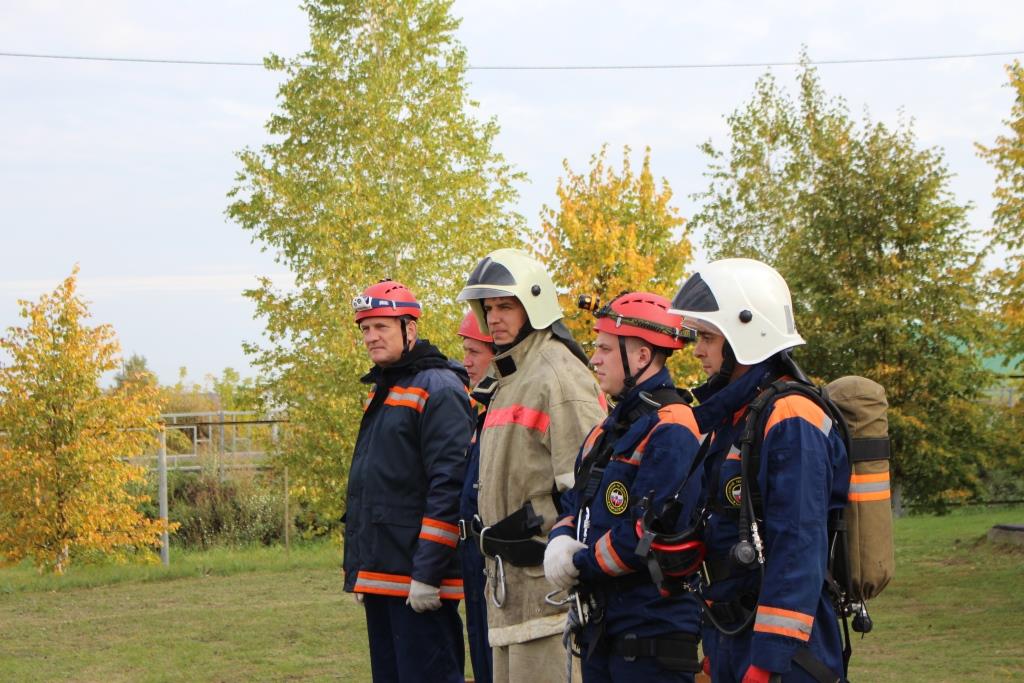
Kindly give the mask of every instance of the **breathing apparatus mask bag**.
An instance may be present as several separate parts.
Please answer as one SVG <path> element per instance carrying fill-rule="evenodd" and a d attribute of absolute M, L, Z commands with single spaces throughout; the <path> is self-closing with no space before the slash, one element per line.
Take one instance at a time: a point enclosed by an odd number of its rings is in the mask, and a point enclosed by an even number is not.
<path fill-rule="evenodd" d="M 849 501 L 843 515 L 846 529 L 846 561 L 833 561 L 833 574 L 839 585 L 845 588 L 853 602 L 862 602 L 878 595 L 893 578 L 895 566 L 894 560 L 890 484 L 890 456 L 885 388 L 864 377 L 848 376 L 837 379 L 825 387 L 826 395 L 840 411 L 848 429 L 851 472 Z M 840 575 L 848 570 L 848 576 Z M 838 552 L 843 550 L 841 543 Z"/>

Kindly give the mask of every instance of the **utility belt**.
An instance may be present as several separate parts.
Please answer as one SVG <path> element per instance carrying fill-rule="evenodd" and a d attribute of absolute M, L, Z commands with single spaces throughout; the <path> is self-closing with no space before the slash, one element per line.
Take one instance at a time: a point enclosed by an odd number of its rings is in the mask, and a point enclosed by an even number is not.
<path fill-rule="evenodd" d="M 477 545 L 484 556 L 493 559 L 500 558 L 505 562 L 521 567 L 542 565 L 546 546 L 544 542 L 536 540 L 536 536 L 542 535 L 543 516 L 535 514 L 531 505 L 528 501 L 524 506 L 498 523 L 488 526 L 484 525 L 479 515 L 474 515 L 472 520 L 459 520 L 460 538 L 464 541 L 471 541 Z"/>
<path fill-rule="evenodd" d="M 695 673 L 702 670 L 697 651 L 698 637 L 692 634 L 681 633 L 645 637 L 629 634 L 610 638 L 609 648 L 611 655 L 623 657 L 629 663 L 641 657 L 653 657 L 659 665 L 668 670 Z"/>
<path fill-rule="evenodd" d="M 483 556 L 494 560 L 494 571 L 486 571 L 490 586 L 492 603 L 499 609 L 503 607 L 507 595 L 504 562 L 520 567 L 539 566 L 543 564 L 546 543 L 539 541 L 534 538 L 542 533 L 543 516 L 536 514 L 528 501 L 524 506 L 496 524 L 485 527 L 479 515 L 474 515 L 472 520 L 459 520 L 460 540 L 475 542 Z"/>

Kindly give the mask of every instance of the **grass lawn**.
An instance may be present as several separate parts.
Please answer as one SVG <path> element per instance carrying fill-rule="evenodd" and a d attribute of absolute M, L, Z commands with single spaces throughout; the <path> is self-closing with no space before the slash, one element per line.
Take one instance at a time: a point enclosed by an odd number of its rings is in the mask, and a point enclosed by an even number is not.
<path fill-rule="evenodd" d="M 961 511 L 946 517 L 913 517 L 896 520 L 896 579 L 870 607 L 875 629 L 863 638 L 855 637 L 850 676 L 855 683 L 918 681 L 967 682 L 1024 681 L 1024 645 L 1020 623 L 1024 622 L 1024 547 L 991 545 L 984 538 L 990 526 L 1000 523 L 1024 524 L 1024 508 Z"/>
<path fill-rule="evenodd" d="M 165 681 L 370 680 L 362 611 L 341 591 L 340 552 L 330 544 L 297 548 L 287 555 L 281 548 L 172 554 L 172 567 L 73 567 L 64 577 L 39 577 L 28 567 L 0 569 L 0 681 Z M 963 511 L 947 517 L 913 517 L 897 521 L 897 579 L 871 607 L 875 631 L 856 642 L 851 677 L 856 683 L 898 681 L 1024 681 L 1024 646 L 1020 641 L 1018 623 L 1024 620 L 1024 550 L 993 546 L 983 540 L 986 530 L 995 523 L 1024 523 L 1024 509 Z"/>

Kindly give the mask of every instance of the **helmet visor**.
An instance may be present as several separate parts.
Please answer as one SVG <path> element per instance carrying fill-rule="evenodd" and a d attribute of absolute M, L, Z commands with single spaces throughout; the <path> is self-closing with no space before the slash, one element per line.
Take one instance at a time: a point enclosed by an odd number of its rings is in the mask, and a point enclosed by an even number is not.
<path fill-rule="evenodd" d="M 694 273 L 682 286 L 673 299 L 670 306 L 670 312 L 683 315 L 687 312 L 714 312 L 719 310 L 719 304 L 712 290 L 702 278 L 699 273 Z"/>

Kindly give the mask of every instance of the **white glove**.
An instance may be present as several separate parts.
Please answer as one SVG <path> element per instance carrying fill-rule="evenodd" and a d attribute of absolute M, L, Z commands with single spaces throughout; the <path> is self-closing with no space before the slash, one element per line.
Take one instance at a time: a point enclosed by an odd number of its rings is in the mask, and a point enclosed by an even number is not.
<path fill-rule="evenodd" d="M 441 607 L 440 591 L 439 587 L 430 586 L 426 584 L 413 579 L 410 585 L 409 595 L 406 602 L 415 612 L 419 613 L 436 610 Z"/>
<path fill-rule="evenodd" d="M 551 584 L 564 591 L 568 591 L 572 586 L 576 584 L 579 573 L 573 562 L 573 557 L 578 550 L 586 548 L 586 544 L 582 543 L 567 535 L 556 537 L 548 542 L 544 557 L 544 569 L 546 578 Z"/>
<path fill-rule="evenodd" d="M 361 593 L 353 593 L 354 600 L 357 605 L 363 605 L 364 599 L 364 595 Z"/>

